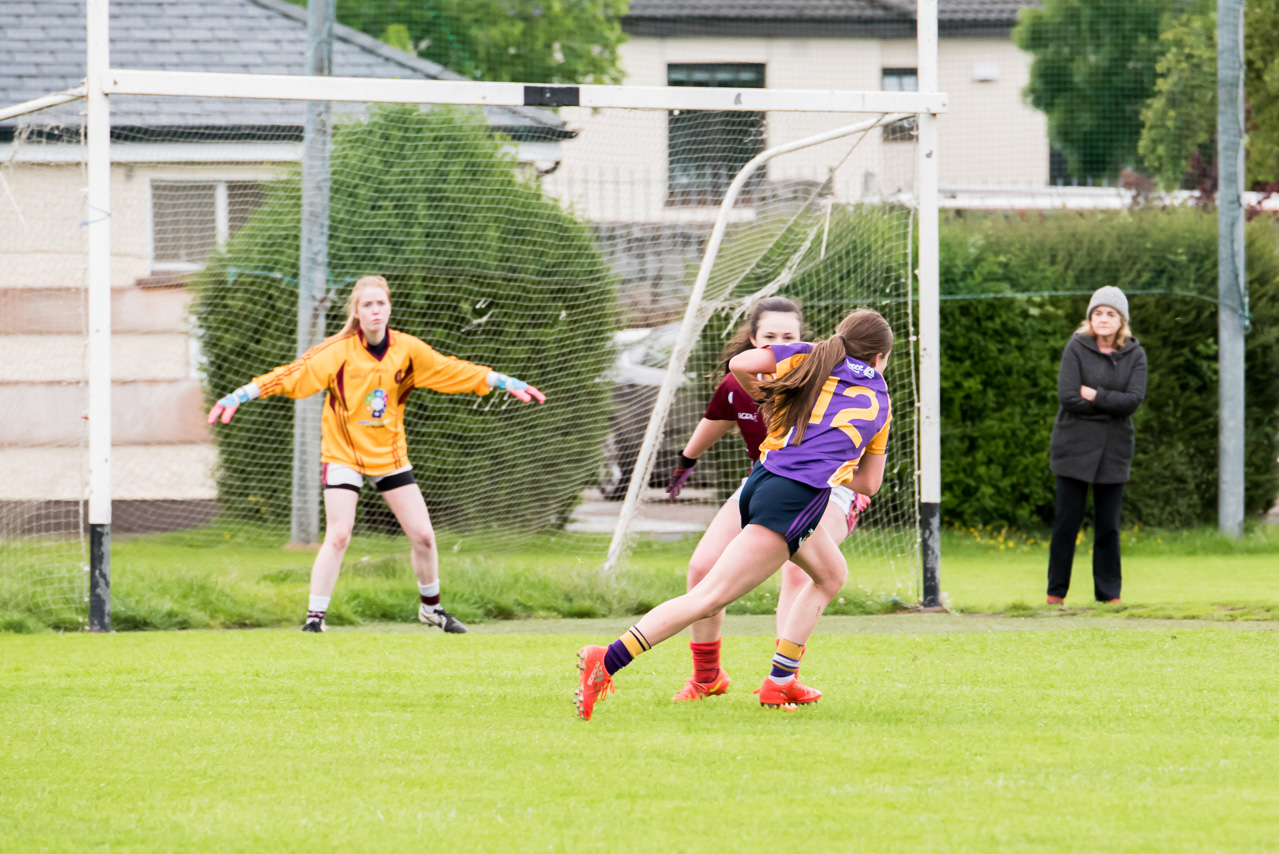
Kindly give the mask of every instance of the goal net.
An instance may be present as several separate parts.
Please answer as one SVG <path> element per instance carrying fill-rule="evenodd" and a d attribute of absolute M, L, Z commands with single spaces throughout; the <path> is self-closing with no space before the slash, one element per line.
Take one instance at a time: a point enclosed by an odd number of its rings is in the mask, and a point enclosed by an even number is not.
<path fill-rule="evenodd" d="M 32 113 L 0 123 L 0 360 L 5 364 L 0 399 L 0 627 L 21 630 L 32 615 L 58 628 L 78 628 L 84 622 L 87 593 L 83 502 L 88 469 L 87 426 L 85 275 L 86 245 L 83 229 L 84 148 L 81 128 L 48 121 L 48 114 Z"/>
<path fill-rule="evenodd" d="M 392 328 L 419 337 L 440 351 L 525 379 L 547 394 L 546 406 L 528 406 L 499 391 L 484 397 L 416 391 L 405 413 L 409 455 L 446 555 L 507 548 L 567 551 L 599 566 L 612 543 L 697 536 L 750 467 L 740 438 L 728 435 L 708 453 L 679 501 L 663 495 L 669 469 L 711 396 L 718 353 L 756 298 L 779 294 L 800 303 L 810 336 L 825 338 L 852 307 L 869 304 L 889 318 L 899 343 L 888 375 L 895 422 L 886 484 L 846 544 L 855 583 L 906 599 L 917 592 L 915 365 L 911 262 L 916 160 L 912 119 L 901 115 L 806 112 L 445 106 L 368 101 L 332 103 L 327 202 L 327 262 L 318 307 L 323 333 L 334 334 L 345 320 L 345 298 L 359 276 L 381 274 L 391 283 Z M 214 399 L 298 355 L 304 207 L 316 199 L 303 168 L 308 101 L 113 94 L 111 104 L 113 532 L 118 535 L 184 532 L 186 542 L 223 543 L 245 535 L 286 543 L 300 507 L 318 507 L 314 473 L 302 478 L 294 450 L 295 402 L 279 397 L 246 403 L 229 425 L 206 426 L 205 414 Z M 40 561 L 53 606 L 83 600 L 83 408 L 65 404 L 52 431 L 37 396 L 82 394 L 83 373 L 31 374 L 37 389 L 7 417 L 5 501 L 0 530 L 7 578 Z M 40 115 L 51 126 L 65 125 L 59 157 L 39 163 L 31 137 L 10 142 L 0 216 L 26 218 L 24 238 L 0 249 L 36 270 L 50 252 L 74 258 L 82 232 L 83 151 L 77 110 L 64 106 Z M 726 232 L 689 325 L 682 322 L 725 195 L 740 169 L 763 151 L 861 122 L 863 130 L 773 158 L 749 178 L 725 213 Z M 24 326 L 7 345 L 83 359 L 83 259 L 58 275 L 67 303 L 57 343 L 38 325 Z M 374 491 L 365 488 L 356 532 L 394 534 L 398 528 Z M 74 489 L 18 474 L 40 468 L 56 433 Z M 650 416 L 666 373 L 676 374 L 674 404 L 650 432 Z M 59 197 L 55 219 L 33 213 L 40 198 Z M 656 452 L 636 465 L 645 434 L 652 432 Z M 632 482 L 638 499 L 622 514 Z"/>

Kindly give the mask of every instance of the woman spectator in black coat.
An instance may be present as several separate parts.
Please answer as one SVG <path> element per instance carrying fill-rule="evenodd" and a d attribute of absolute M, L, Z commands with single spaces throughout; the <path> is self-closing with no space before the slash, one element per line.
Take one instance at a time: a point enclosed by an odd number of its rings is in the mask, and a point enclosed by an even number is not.
<path fill-rule="evenodd" d="M 1075 548 L 1083 518 L 1088 487 L 1092 485 L 1095 516 L 1095 538 L 1093 554 L 1094 597 L 1099 602 L 1119 602 L 1121 597 L 1120 522 L 1123 487 L 1128 480 L 1134 451 L 1133 414 L 1144 400 L 1148 360 L 1139 342 L 1129 334 L 1127 298 L 1118 287 L 1108 286 L 1098 289 L 1090 300 L 1086 318 L 1065 347 L 1059 369 L 1058 386 L 1059 409 L 1051 438 L 1051 468 L 1056 476 L 1055 516 L 1048 568 L 1047 603 L 1062 604 L 1069 589 Z"/>

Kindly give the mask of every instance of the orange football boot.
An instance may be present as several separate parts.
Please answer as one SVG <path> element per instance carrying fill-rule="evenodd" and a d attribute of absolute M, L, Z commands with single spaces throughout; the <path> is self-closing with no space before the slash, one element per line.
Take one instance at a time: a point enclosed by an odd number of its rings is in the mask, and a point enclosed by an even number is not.
<path fill-rule="evenodd" d="M 574 693 L 574 702 L 578 716 L 585 720 L 590 720 L 595 703 L 603 700 L 608 693 L 614 691 L 612 680 L 605 667 L 604 662 L 607 647 L 594 645 L 581 648 L 578 653 L 578 668 L 580 672 L 579 686 Z"/>
<path fill-rule="evenodd" d="M 779 684 L 767 676 L 757 693 L 761 705 L 773 708 L 780 708 L 784 710 L 793 710 L 800 705 L 815 703 L 822 696 L 821 692 L 802 684 L 796 677 L 784 685 Z"/>
<path fill-rule="evenodd" d="M 697 701 L 709 696 L 721 695 L 726 693 L 732 681 L 726 672 L 721 668 L 714 679 L 709 682 L 699 682 L 690 677 L 682 688 L 672 698 L 673 702 L 692 701 Z"/>

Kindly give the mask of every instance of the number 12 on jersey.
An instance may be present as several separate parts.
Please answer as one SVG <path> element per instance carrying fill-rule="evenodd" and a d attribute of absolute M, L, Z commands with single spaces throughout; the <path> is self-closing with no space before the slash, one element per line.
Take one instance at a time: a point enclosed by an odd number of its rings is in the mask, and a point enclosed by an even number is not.
<path fill-rule="evenodd" d="M 859 420 L 873 422 L 879 413 L 880 405 L 877 397 L 872 390 L 863 386 L 849 386 L 843 390 L 842 394 L 851 398 L 864 397 L 868 398 L 870 405 L 866 407 L 853 407 L 842 409 L 836 413 L 830 423 L 831 427 L 839 429 L 845 433 L 853 443 L 855 448 L 861 448 L 864 438 L 852 423 Z M 825 417 L 839 384 L 838 378 L 832 376 L 827 379 L 815 404 L 808 424 L 820 424 Z"/>

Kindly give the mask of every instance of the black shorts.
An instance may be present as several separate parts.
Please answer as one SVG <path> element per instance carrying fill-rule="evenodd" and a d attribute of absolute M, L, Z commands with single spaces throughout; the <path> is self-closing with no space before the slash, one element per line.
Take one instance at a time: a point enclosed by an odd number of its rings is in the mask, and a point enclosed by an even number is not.
<path fill-rule="evenodd" d="M 739 504 L 742 526 L 756 524 L 777 532 L 785 538 L 790 554 L 794 555 L 804 541 L 819 525 L 831 494 L 831 487 L 817 488 L 770 472 L 762 465 L 756 465 L 742 488 Z"/>
<path fill-rule="evenodd" d="M 345 489 L 359 493 L 363 483 L 367 482 L 372 485 L 381 493 L 417 482 L 410 465 L 385 475 L 364 475 L 344 465 L 335 463 L 322 463 L 322 489 Z"/>

